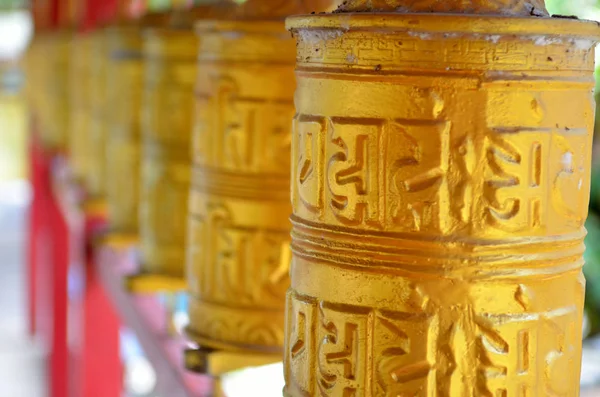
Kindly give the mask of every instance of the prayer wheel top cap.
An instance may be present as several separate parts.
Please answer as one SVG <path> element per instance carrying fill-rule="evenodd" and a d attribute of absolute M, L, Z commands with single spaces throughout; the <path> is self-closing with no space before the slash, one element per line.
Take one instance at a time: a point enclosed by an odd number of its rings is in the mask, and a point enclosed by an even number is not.
<path fill-rule="evenodd" d="M 244 20 L 251 21 L 262 20 L 260 21 L 268 20 L 281 21 L 291 15 L 301 14 L 313 12 L 333 11 L 337 5 L 341 3 L 341 0 L 222 0 L 219 4 L 221 10 L 224 11 L 219 13 L 219 19 L 226 20 Z"/>
<path fill-rule="evenodd" d="M 200 35 L 208 33 L 237 32 L 238 36 L 244 33 L 256 33 L 267 34 L 272 33 L 285 35 L 289 38 L 289 33 L 286 32 L 280 21 L 262 20 L 258 25 L 255 21 L 247 20 L 200 20 L 195 23 L 195 27 L 196 33 Z"/>
<path fill-rule="evenodd" d="M 163 58 L 172 58 L 181 61 L 192 61 L 196 59 L 196 54 L 198 42 L 197 37 L 192 29 L 156 28 L 146 29 L 143 33 L 144 38 L 143 45 L 143 52 L 146 57 Z"/>
<path fill-rule="evenodd" d="M 600 40 L 600 27 L 597 22 L 567 18 L 530 18 L 503 16 L 475 15 L 464 15 L 450 14 L 445 17 L 436 13 L 363 13 L 340 13 L 332 14 L 300 15 L 287 18 L 285 27 L 292 32 L 308 30 L 321 30 L 326 29 L 325 33 L 332 35 L 340 34 L 350 30 L 405 31 L 415 34 L 421 33 L 432 34 L 437 33 L 441 34 L 462 33 L 494 35 L 532 36 L 539 40 L 540 44 L 544 44 L 546 40 L 552 40 L 551 36 L 545 37 L 547 35 L 586 39 L 596 41 Z"/>
<path fill-rule="evenodd" d="M 344 0 L 335 12 L 387 12 L 410 13 L 447 13 L 468 14 L 491 15 L 522 16 L 549 16 L 543 0 L 442 0 L 368 0 Z"/>

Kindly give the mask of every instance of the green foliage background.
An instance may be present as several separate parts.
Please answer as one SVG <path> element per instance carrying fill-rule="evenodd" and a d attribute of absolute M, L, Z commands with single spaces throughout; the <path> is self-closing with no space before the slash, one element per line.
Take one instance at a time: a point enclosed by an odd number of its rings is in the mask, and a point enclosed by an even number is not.
<path fill-rule="evenodd" d="M 553 14 L 561 14 L 563 15 L 568 14 L 571 7 L 570 3 L 581 3 L 581 0 L 546 0 L 546 4 L 549 11 Z"/>
<path fill-rule="evenodd" d="M 0 11 L 5 10 L 10 10 L 14 9 L 23 8 L 27 6 L 29 2 L 28 0 L 0 0 Z"/>

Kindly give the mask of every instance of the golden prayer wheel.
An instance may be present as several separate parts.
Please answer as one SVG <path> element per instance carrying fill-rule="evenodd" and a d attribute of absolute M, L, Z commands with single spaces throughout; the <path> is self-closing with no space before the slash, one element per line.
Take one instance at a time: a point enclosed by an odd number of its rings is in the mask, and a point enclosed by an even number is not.
<path fill-rule="evenodd" d="M 43 45 L 41 37 L 41 33 L 38 32 L 33 38 L 26 52 L 23 60 L 26 77 L 25 93 L 32 118 L 35 120 L 40 106 L 42 90 L 40 89 L 42 80 L 42 51 Z"/>
<path fill-rule="evenodd" d="M 585 280 L 581 271 L 589 192 L 592 128 L 594 121 L 594 45 L 600 34 L 597 23 L 547 17 L 542 1 L 456 1 L 441 2 L 347 1 L 340 13 L 292 17 L 287 23 L 297 40 L 297 112 L 292 141 L 292 286 L 288 294 L 285 352 L 286 396 L 578 396 Z M 345 13 L 345 11 L 400 10 L 408 13 Z"/>
<path fill-rule="evenodd" d="M 71 34 L 66 30 L 43 34 L 39 41 L 40 71 L 40 91 L 38 111 L 41 141 L 46 148 L 53 151 L 65 152 L 68 146 L 69 110 L 68 82 L 69 76 L 69 49 Z"/>
<path fill-rule="evenodd" d="M 106 35 L 104 31 L 100 30 L 90 34 L 90 49 L 89 74 L 90 78 L 89 89 L 90 100 L 87 117 L 88 143 L 90 147 L 88 160 L 90 172 L 86 180 L 87 193 L 88 199 L 86 204 L 89 210 L 102 214 L 106 214 L 106 180 L 107 164 L 106 145 L 107 125 L 106 120 L 112 109 L 106 98 L 107 94 L 107 87 L 110 80 L 106 73 L 109 57 L 106 40 Z"/>
<path fill-rule="evenodd" d="M 136 241 L 138 229 L 139 180 L 140 170 L 140 118 L 143 75 L 142 40 L 139 26 L 107 27 L 105 37 L 108 54 L 110 59 L 106 66 L 106 127 L 105 146 L 106 194 L 109 224 L 112 232 L 125 240 Z"/>
<path fill-rule="evenodd" d="M 46 32 L 36 32 L 31 43 L 28 53 L 27 60 L 27 77 L 26 81 L 29 100 L 32 106 L 33 115 L 36 133 L 38 134 L 41 142 L 42 135 L 41 128 L 41 123 L 45 116 L 43 106 L 46 101 L 45 79 L 48 73 L 45 69 L 50 69 L 50 62 L 42 62 L 48 51 L 46 48 L 49 44 L 49 40 Z"/>
<path fill-rule="evenodd" d="M 72 167 L 75 179 L 84 184 L 93 171 L 90 166 L 89 159 L 92 152 L 97 149 L 90 145 L 89 134 L 89 115 L 91 98 L 90 93 L 91 77 L 91 38 L 89 34 L 81 33 L 73 36 L 70 47 L 70 64 L 68 88 L 69 92 L 68 98 L 71 105 L 69 111 L 69 133 L 68 142 L 70 163 Z"/>
<path fill-rule="evenodd" d="M 293 98 L 294 86 L 294 43 L 281 21 L 214 21 L 199 21 L 196 26 L 200 41 L 196 98 L 196 117 L 193 138 L 193 168 L 188 227 L 188 285 L 191 297 L 188 336 L 203 347 L 233 351 L 273 354 L 277 361 L 283 345 L 284 298 L 289 282 L 289 166 L 290 122 L 294 113 Z"/>
<path fill-rule="evenodd" d="M 194 86 L 196 78 L 198 41 L 192 28 L 156 28 L 147 30 L 144 35 L 145 78 L 142 102 L 142 158 L 140 212 L 140 236 L 143 272 L 175 281 L 174 287 L 185 289 L 184 279 L 186 227 L 191 168 L 191 154 L 192 112 L 194 104 Z M 160 283 L 163 288 L 168 287 L 165 283 Z"/>

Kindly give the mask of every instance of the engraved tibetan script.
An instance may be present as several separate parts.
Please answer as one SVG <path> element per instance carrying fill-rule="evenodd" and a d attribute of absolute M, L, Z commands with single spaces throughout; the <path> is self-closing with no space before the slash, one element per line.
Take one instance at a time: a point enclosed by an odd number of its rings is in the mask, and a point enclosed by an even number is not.
<path fill-rule="evenodd" d="M 463 395 L 476 396 L 528 396 L 536 390 L 545 390 L 545 396 L 565 396 L 565 384 L 577 385 L 577 375 L 560 373 L 561 369 L 566 367 L 577 349 L 576 312 L 570 306 L 545 313 L 530 313 L 514 315 L 491 315 L 471 312 L 472 307 L 466 307 L 459 317 L 452 320 L 444 309 L 430 307 L 432 313 L 419 313 L 393 312 L 364 307 L 330 303 L 302 297 L 291 291 L 288 297 L 288 316 L 286 348 L 286 378 L 288 385 L 303 394 L 329 396 L 410 396 L 425 397 Z M 549 375 L 543 379 L 538 378 L 541 372 Z"/>
<path fill-rule="evenodd" d="M 250 228 L 237 227 L 234 222 L 232 212 L 224 205 L 208 203 L 204 213 L 193 217 L 190 225 L 194 248 L 191 259 L 194 263 L 195 277 L 200 285 L 200 292 L 206 299 L 225 300 L 233 298 L 244 304 L 269 302 L 273 304 L 280 304 L 288 284 L 287 273 L 288 262 L 282 263 L 283 249 L 287 249 L 288 243 L 287 233 Z"/>
<path fill-rule="evenodd" d="M 232 77 L 221 77 L 212 80 L 212 91 L 198 96 L 196 107 L 197 114 L 194 135 L 194 147 L 198 161 L 207 163 L 215 167 L 244 172 L 269 172 L 279 174 L 286 173 L 289 168 L 289 158 L 288 153 L 290 145 L 290 121 L 294 112 L 293 104 L 289 101 L 254 97 L 245 97 L 241 95 L 239 85 Z"/>
<path fill-rule="evenodd" d="M 586 190 L 584 171 L 590 155 L 582 149 L 589 138 L 583 129 L 562 130 L 554 129 L 488 129 L 482 132 L 458 131 L 450 121 L 424 120 L 393 120 L 332 118 L 298 115 L 295 121 L 292 184 L 292 198 L 295 214 L 310 220 L 348 226 L 430 233 L 449 233 L 468 228 L 477 233 L 490 231 L 489 226 L 510 233 L 545 227 L 561 232 L 569 228 L 581 226 L 586 214 L 579 209 L 585 208 Z"/>
<path fill-rule="evenodd" d="M 432 228 L 447 228 L 443 214 L 447 209 L 449 191 L 448 184 L 450 123 L 444 121 L 356 119 L 348 118 L 328 118 L 300 115 L 295 119 L 293 165 L 293 188 L 292 201 L 299 214 L 317 218 L 333 217 L 332 221 L 350 226 L 367 225 L 380 230 L 391 224 L 417 231 Z"/>

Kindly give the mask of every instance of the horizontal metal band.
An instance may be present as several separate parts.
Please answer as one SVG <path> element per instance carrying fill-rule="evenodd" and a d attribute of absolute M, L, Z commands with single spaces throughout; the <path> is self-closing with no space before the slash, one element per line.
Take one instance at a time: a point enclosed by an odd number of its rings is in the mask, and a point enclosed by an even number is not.
<path fill-rule="evenodd" d="M 557 236 L 507 239 L 497 241 L 460 236 L 429 236 L 416 234 L 376 232 L 358 233 L 349 229 L 335 228 L 312 224 L 292 216 L 292 249 L 294 254 L 309 261 L 327 262 L 336 265 L 368 269 L 387 269 L 392 272 L 414 272 L 472 278 L 528 276 L 534 273 L 539 275 L 560 273 L 583 267 L 583 260 L 585 228 L 573 234 Z"/>
<path fill-rule="evenodd" d="M 219 194 L 225 196 L 277 200 L 282 200 L 289 201 L 289 178 L 285 176 L 269 174 L 253 174 L 221 171 L 195 166 L 193 170 L 192 183 L 192 188 L 203 192 Z"/>
<path fill-rule="evenodd" d="M 125 61 L 126 60 L 134 60 L 139 61 L 141 62 L 144 58 L 142 53 L 140 52 L 132 52 L 125 50 L 117 50 L 119 51 L 115 51 L 110 54 L 110 59 L 113 60 Z"/>
<path fill-rule="evenodd" d="M 200 344 L 219 349 L 223 348 L 227 349 L 270 352 L 280 352 L 283 346 L 284 332 L 284 319 L 283 300 L 281 309 L 277 311 L 252 309 L 248 307 L 230 307 L 208 303 L 192 298 L 189 306 L 190 322 L 186 330 L 187 337 Z"/>
<path fill-rule="evenodd" d="M 142 145 L 142 152 L 143 156 L 147 156 L 150 158 L 158 159 L 168 161 L 175 163 L 181 163 L 188 164 L 191 168 L 191 154 L 188 146 L 181 144 L 166 144 L 153 139 L 143 137 L 145 141 Z"/>

